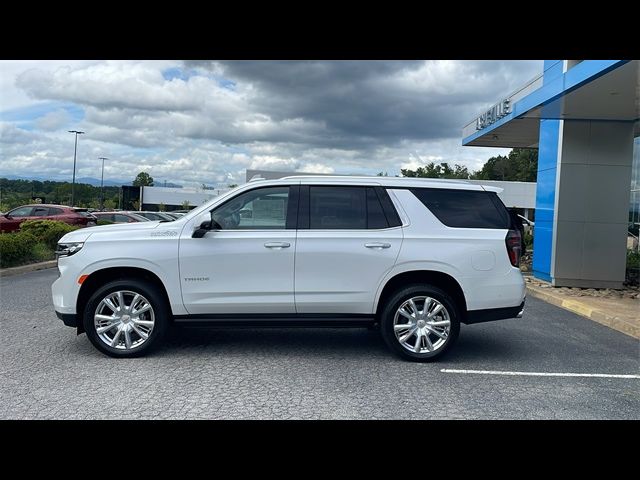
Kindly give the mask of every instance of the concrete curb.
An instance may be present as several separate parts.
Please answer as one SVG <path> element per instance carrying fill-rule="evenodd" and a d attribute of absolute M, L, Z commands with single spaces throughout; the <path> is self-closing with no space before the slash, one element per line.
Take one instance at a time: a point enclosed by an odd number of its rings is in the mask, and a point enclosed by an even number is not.
<path fill-rule="evenodd" d="M 55 268 L 57 264 L 56 260 L 30 264 L 16 267 L 0 269 L 0 277 L 6 277 L 25 273 L 40 270 L 51 268 Z"/>
<path fill-rule="evenodd" d="M 573 298 L 569 299 L 561 295 L 546 291 L 547 289 L 529 284 L 527 284 L 527 294 L 531 296 L 582 316 L 632 337 L 640 339 L 640 326 L 631 323 L 621 318 L 608 314 L 601 310 L 595 309 L 582 302 Z"/>

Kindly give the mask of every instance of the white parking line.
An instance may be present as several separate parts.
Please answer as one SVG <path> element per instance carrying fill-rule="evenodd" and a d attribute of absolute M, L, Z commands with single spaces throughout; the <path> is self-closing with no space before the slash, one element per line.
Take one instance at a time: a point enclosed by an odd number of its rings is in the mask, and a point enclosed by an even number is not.
<path fill-rule="evenodd" d="M 441 369 L 441 372 L 446 373 L 476 374 L 493 375 L 527 376 L 567 377 L 587 377 L 610 378 L 640 379 L 640 375 L 624 374 L 601 374 L 579 373 L 572 373 L 526 372 L 504 371 L 472 370 Z"/>

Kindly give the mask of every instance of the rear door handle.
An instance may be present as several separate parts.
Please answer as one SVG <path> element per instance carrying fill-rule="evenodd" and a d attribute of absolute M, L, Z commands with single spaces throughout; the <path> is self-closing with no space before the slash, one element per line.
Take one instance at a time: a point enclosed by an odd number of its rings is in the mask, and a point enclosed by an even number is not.
<path fill-rule="evenodd" d="M 387 243 L 373 242 L 375 243 L 366 243 L 365 246 L 367 248 L 372 248 L 383 249 L 390 248 L 391 246 L 391 244 Z"/>
<path fill-rule="evenodd" d="M 275 249 L 288 248 L 290 247 L 290 243 L 286 242 L 268 242 L 263 245 L 267 248 Z"/>

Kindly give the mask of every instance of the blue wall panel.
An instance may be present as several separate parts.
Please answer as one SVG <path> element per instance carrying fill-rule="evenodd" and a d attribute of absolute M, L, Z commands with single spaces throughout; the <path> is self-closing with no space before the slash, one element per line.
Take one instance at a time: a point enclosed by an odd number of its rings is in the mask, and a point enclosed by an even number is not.
<path fill-rule="evenodd" d="M 538 159 L 538 169 L 536 193 L 536 220 L 534 228 L 534 242 L 533 273 L 536 277 L 550 282 L 551 268 L 554 210 L 556 193 L 556 182 L 558 151 L 558 143 L 560 127 L 560 120 L 541 120 Z"/>

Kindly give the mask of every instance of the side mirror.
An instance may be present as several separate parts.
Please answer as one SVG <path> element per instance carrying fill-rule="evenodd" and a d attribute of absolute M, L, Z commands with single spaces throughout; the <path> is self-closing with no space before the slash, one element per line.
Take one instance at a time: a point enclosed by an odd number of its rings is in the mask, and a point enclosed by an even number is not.
<path fill-rule="evenodd" d="M 211 222 L 210 220 L 208 221 L 203 221 L 199 226 L 197 229 L 195 229 L 192 235 L 192 238 L 202 238 L 207 232 L 211 230 Z"/>

